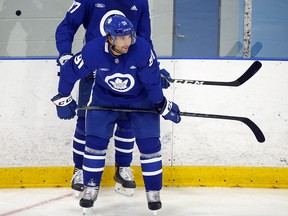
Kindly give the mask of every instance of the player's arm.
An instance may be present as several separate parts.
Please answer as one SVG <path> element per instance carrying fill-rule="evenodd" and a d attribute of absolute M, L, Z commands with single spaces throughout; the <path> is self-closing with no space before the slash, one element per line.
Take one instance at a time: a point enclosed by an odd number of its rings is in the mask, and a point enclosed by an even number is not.
<path fill-rule="evenodd" d="M 163 116 L 164 119 L 173 121 L 174 123 L 178 123 L 181 121 L 180 112 L 178 105 L 171 101 L 167 100 L 163 93 L 161 85 L 161 81 L 160 72 L 157 60 L 151 49 L 149 59 L 146 64 L 142 67 L 140 68 L 139 72 L 139 76 L 141 81 L 144 85 L 147 91 L 150 98 L 155 105 L 155 108 L 158 113 Z"/>
<path fill-rule="evenodd" d="M 142 59 L 138 61 L 143 61 L 143 66 L 140 67 L 138 73 L 140 79 L 148 93 L 151 100 L 155 104 L 163 100 L 164 97 L 163 92 L 161 86 L 160 74 L 158 65 L 156 57 L 152 51 L 153 50 L 147 49 L 145 50 L 149 52 L 144 53 L 143 51 L 142 53 Z"/>
<path fill-rule="evenodd" d="M 83 78 L 92 73 L 93 69 L 92 68 L 88 66 L 89 62 L 86 63 L 85 58 L 85 53 L 82 49 L 82 51 L 76 54 L 70 59 L 67 62 L 62 68 L 61 66 L 60 74 L 60 78 L 58 86 L 58 91 L 59 93 L 64 95 L 68 95 L 72 92 L 74 85 L 78 80 Z"/>
<path fill-rule="evenodd" d="M 54 96 L 51 100 L 56 106 L 57 114 L 60 119 L 69 119 L 73 118 L 76 114 L 75 110 L 77 106 L 75 100 L 72 98 L 71 93 L 77 80 L 81 79 L 89 74 L 94 71 L 85 63 L 83 57 L 85 54 L 85 50 L 82 50 L 83 51 L 76 54 L 71 58 L 67 61 L 63 67 L 61 67 L 60 76 L 58 87 L 58 94 Z"/>
<path fill-rule="evenodd" d="M 87 3 L 86 2 L 88 1 L 82 0 L 76 0 L 78 1 L 74 1 L 70 8 L 68 10 L 65 17 L 62 21 L 58 26 L 56 30 L 55 36 L 56 42 L 56 46 L 59 53 L 59 57 L 63 56 L 66 54 L 71 54 L 72 52 L 72 45 L 74 38 L 74 36 L 80 26 L 84 22 L 86 14 L 85 8 Z"/>

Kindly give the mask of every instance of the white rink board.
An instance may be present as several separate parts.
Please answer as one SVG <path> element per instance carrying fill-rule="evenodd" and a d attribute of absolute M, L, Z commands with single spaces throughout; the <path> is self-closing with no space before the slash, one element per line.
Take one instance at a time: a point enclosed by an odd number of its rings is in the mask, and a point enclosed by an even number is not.
<path fill-rule="evenodd" d="M 181 110 L 185 111 L 214 114 L 248 117 L 258 125 L 263 132 L 266 138 L 265 143 L 258 143 L 250 129 L 241 122 L 234 121 L 185 117 L 179 126 L 174 126 L 174 134 L 175 138 L 173 148 L 173 152 L 175 160 L 175 165 L 240 166 L 266 166 L 287 167 L 288 151 L 288 129 L 287 125 L 288 111 L 287 87 L 288 79 L 288 62 L 262 61 L 262 68 L 252 78 L 242 85 L 238 87 L 202 86 L 175 85 L 175 101 L 181 105 Z M 207 61 L 192 60 L 188 61 L 178 61 L 175 65 L 175 77 L 178 78 L 219 81 L 232 81 L 239 77 L 250 66 L 253 61 L 211 60 Z"/>
<path fill-rule="evenodd" d="M 288 113 L 288 61 L 262 61 L 263 65 L 259 72 L 240 87 L 198 86 L 190 84 L 176 84 L 164 91 L 167 98 L 172 99 L 180 106 L 181 111 L 248 117 L 258 125 L 266 137 L 265 143 L 258 143 L 253 134 L 247 126 L 240 122 L 234 121 L 188 117 L 182 117 L 182 122 L 176 125 L 162 119 L 162 129 L 161 138 L 163 149 L 163 166 L 173 165 L 202 166 L 253 166 L 288 167 L 288 129 L 287 125 Z M 56 94 L 58 78 L 56 74 L 58 69 L 54 60 L 0 60 L 2 99 L 0 105 L 0 137 L 1 141 L 0 162 L 0 167 L 60 166 L 72 166 L 72 136 L 74 132 L 75 120 L 66 121 L 57 119 L 54 105 L 50 102 L 50 98 Z M 220 81 L 231 81 L 239 77 L 252 64 L 252 60 L 161 60 L 162 64 L 175 78 Z M 107 156 L 106 165 L 114 165 L 114 151 L 113 142 L 111 142 Z M 138 149 L 136 147 L 132 165 L 140 165 Z"/>

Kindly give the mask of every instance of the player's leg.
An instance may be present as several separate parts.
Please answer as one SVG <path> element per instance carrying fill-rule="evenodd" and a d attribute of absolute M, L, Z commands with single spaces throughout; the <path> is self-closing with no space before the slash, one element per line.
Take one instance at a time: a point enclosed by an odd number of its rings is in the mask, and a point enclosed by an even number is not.
<path fill-rule="evenodd" d="M 127 116 L 122 114 L 117 121 L 117 127 L 114 135 L 115 147 L 115 172 L 114 179 L 116 182 L 115 188 L 114 186 L 115 191 L 123 195 L 132 196 L 135 188 L 136 188 L 136 184 L 134 178 L 130 165 L 132 161 L 134 144 L 135 139 L 132 127 L 130 122 L 127 118 Z"/>
<path fill-rule="evenodd" d="M 73 153 L 74 171 L 73 176 L 71 182 L 71 186 L 74 191 L 74 194 L 77 198 L 84 189 L 83 182 L 83 172 L 82 168 L 84 151 L 85 143 L 85 112 L 86 111 L 82 110 L 81 111 L 77 111 L 77 117 L 78 115 L 73 141 Z M 77 102 L 79 107 L 84 106 L 86 106 L 90 98 L 91 90 L 94 81 L 92 76 L 88 76 L 80 80 L 79 85 Z"/>
<path fill-rule="evenodd" d="M 83 172 L 82 167 L 83 163 L 83 159 L 85 144 L 85 118 L 81 117 L 78 117 L 76 127 L 74 134 L 73 143 L 73 155 L 74 169 L 73 176 L 71 182 L 71 187 L 74 191 L 74 195 L 79 198 L 80 193 L 84 190 L 83 179 Z"/>
<path fill-rule="evenodd" d="M 84 155 L 83 164 L 84 190 L 83 196 L 79 203 L 83 210 L 84 213 L 91 210 L 97 198 L 98 193 L 105 164 L 106 153 L 109 140 L 113 133 L 115 122 L 118 116 L 118 113 L 106 111 L 108 112 L 93 110 L 88 110 L 86 118 L 86 141 Z"/>
<path fill-rule="evenodd" d="M 86 138 L 86 142 L 83 163 L 84 189 L 83 196 L 79 203 L 82 208 L 83 206 L 83 212 L 86 213 L 91 210 L 97 198 L 100 186 L 101 180 L 105 165 L 106 152 L 109 141 L 109 139 L 104 139 L 99 137 L 87 135 Z"/>
<path fill-rule="evenodd" d="M 161 144 L 159 139 L 160 135 L 160 119 L 159 115 L 155 114 L 147 113 L 132 113 L 128 115 L 133 123 L 137 146 L 138 146 L 140 153 L 140 159 L 142 171 L 145 187 L 147 200 L 149 209 L 155 211 L 161 209 L 162 205 L 160 198 L 160 191 L 162 188 L 162 165 L 161 148 Z M 150 109 L 152 107 L 147 107 Z"/>
<path fill-rule="evenodd" d="M 147 200 L 148 204 L 148 208 L 153 211 L 158 210 L 163 206 L 160 199 L 160 191 L 162 188 L 162 166 L 161 147 L 160 140 L 156 137 L 151 138 L 137 138 L 136 140 L 140 153 L 140 159 L 142 171 L 145 187 Z"/>

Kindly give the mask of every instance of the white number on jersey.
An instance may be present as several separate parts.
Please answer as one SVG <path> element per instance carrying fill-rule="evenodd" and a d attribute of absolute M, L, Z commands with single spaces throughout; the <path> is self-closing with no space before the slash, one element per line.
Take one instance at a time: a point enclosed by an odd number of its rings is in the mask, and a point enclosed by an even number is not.
<path fill-rule="evenodd" d="M 151 55 L 149 59 L 149 67 L 152 66 L 153 63 L 155 59 L 155 56 L 153 52 L 152 51 L 151 49 Z"/>
<path fill-rule="evenodd" d="M 82 66 L 83 66 L 84 62 L 82 59 L 82 55 L 81 54 L 77 56 L 75 56 L 74 61 L 75 64 L 79 66 L 78 67 L 80 70 Z"/>
<path fill-rule="evenodd" d="M 71 13 L 75 12 L 81 5 L 81 3 L 74 1 L 70 8 L 69 8 L 68 12 Z"/>

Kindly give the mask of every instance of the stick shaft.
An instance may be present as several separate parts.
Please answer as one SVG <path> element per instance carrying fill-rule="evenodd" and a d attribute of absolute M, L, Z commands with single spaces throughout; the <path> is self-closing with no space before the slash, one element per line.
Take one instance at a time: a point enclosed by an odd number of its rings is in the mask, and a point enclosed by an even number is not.
<path fill-rule="evenodd" d="M 257 73 L 262 66 L 262 63 L 258 61 L 254 61 L 246 71 L 237 79 L 233 81 L 227 81 L 229 82 L 221 81 L 212 81 L 196 80 L 178 79 L 174 79 L 174 83 L 186 84 L 203 85 L 209 85 L 222 86 L 226 86 L 237 87 L 243 84 L 247 81 L 253 76 Z"/>
<path fill-rule="evenodd" d="M 185 112 L 180 112 L 181 117 L 182 116 L 192 117 L 209 118 L 217 119 L 230 120 L 239 121 L 243 123 L 249 127 L 254 134 L 257 140 L 261 143 L 265 141 L 265 137 L 263 133 L 259 127 L 251 120 L 250 119 L 245 117 L 231 116 L 224 115 L 208 114 L 199 113 Z M 137 109 L 123 108 L 105 107 L 97 106 L 87 106 L 85 107 L 80 108 L 77 110 L 97 110 L 106 111 L 125 112 L 129 112 L 127 113 L 134 112 L 155 113 L 159 114 L 154 110 Z"/>

